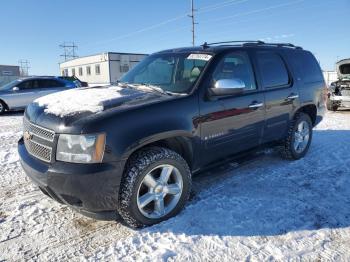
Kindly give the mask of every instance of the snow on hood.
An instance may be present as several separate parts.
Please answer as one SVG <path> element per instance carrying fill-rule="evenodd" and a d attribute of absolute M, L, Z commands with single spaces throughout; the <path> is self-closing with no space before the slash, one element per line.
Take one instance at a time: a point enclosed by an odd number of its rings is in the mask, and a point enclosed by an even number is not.
<path fill-rule="evenodd" d="M 108 86 L 110 87 L 86 88 L 78 88 L 56 93 L 41 97 L 35 100 L 34 103 L 36 103 L 41 107 L 45 107 L 44 112 L 48 114 L 53 114 L 57 116 L 63 117 L 68 115 L 72 115 L 77 113 L 86 112 L 96 113 L 100 112 L 104 110 L 104 103 L 112 100 L 131 95 L 137 91 L 116 86 Z"/>

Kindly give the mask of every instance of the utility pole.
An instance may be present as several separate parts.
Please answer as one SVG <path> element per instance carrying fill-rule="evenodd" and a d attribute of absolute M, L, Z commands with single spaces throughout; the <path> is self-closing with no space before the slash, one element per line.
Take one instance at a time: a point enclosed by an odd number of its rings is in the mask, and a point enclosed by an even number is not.
<path fill-rule="evenodd" d="M 30 62 L 29 61 L 25 59 L 22 59 L 18 61 L 18 62 L 20 66 L 20 75 L 23 76 L 28 76 L 30 65 L 29 67 Z"/>
<path fill-rule="evenodd" d="M 76 53 L 76 49 L 77 51 L 78 47 L 74 42 L 68 43 L 65 42 L 58 47 L 62 48 L 64 53 L 61 55 L 59 56 L 64 57 L 64 61 L 68 61 L 67 60 L 76 58 L 79 56 Z"/>
<path fill-rule="evenodd" d="M 195 43 L 195 25 L 199 23 L 197 23 L 195 22 L 195 18 L 194 14 L 196 10 L 197 11 L 194 7 L 194 0 L 190 0 L 191 2 L 191 13 L 192 14 L 188 15 L 191 19 L 192 25 L 192 44 L 194 47 Z"/>

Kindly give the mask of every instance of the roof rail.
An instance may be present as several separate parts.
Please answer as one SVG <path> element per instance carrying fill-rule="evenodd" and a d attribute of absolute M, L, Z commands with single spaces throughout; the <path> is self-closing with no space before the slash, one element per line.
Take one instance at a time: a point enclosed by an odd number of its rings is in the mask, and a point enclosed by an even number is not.
<path fill-rule="evenodd" d="M 302 49 L 302 47 L 293 45 L 294 44 L 288 43 L 264 43 L 264 45 L 272 46 L 281 47 L 288 47 L 298 49 Z"/>
<path fill-rule="evenodd" d="M 242 43 L 243 46 L 262 45 L 269 46 L 284 47 L 288 47 L 298 49 L 303 49 L 299 46 L 296 46 L 290 43 L 265 43 L 264 41 L 256 40 L 247 40 L 245 41 L 227 41 L 210 43 L 204 42 L 201 46 L 204 48 L 202 49 L 208 48 L 213 45 L 225 44 L 236 43 Z"/>
<path fill-rule="evenodd" d="M 205 42 L 201 45 L 203 48 L 207 48 L 212 45 L 224 44 L 237 43 L 251 43 L 260 44 L 264 44 L 264 42 L 259 40 L 243 40 L 239 41 L 227 41 L 217 42 L 209 43 Z"/>

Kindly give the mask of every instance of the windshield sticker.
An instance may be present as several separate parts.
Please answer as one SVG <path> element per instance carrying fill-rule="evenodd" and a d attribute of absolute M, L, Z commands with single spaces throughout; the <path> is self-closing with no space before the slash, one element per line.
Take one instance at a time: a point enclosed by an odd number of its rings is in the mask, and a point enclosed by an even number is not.
<path fill-rule="evenodd" d="M 187 59 L 200 60 L 209 61 L 212 56 L 213 55 L 205 54 L 190 54 L 187 58 Z"/>

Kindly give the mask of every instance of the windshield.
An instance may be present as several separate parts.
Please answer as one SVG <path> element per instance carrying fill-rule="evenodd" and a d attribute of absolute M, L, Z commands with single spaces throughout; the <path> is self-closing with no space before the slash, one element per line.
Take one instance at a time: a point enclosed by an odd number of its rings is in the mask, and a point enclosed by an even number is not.
<path fill-rule="evenodd" d="M 3 86 L 0 87 L 0 90 L 8 90 L 14 87 L 19 83 L 22 81 L 18 80 L 15 80 L 13 81 L 12 81 L 8 83 Z"/>
<path fill-rule="evenodd" d="M 124 76 L 122 77 L 120 81 L 130 84 L 136 84 L 156 86 L 166 91 L 174 93 L 188 93 L 196 82 L 208 62 L 212 56 L 208 54 L 175 53 L 164 53 L 162 54 L 158 54 L 152 55 L 146 58 L 131 70 Z"/>

